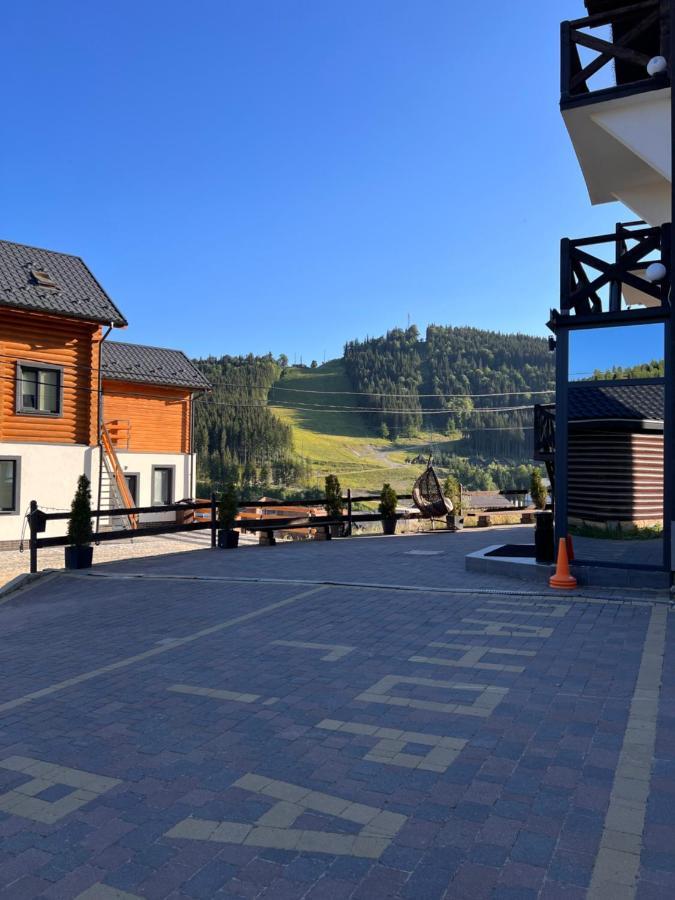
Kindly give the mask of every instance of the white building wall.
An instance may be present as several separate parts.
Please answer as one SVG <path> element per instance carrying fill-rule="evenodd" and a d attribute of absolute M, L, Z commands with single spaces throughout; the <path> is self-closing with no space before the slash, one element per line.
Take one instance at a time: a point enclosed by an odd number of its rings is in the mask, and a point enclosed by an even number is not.
<path fill-rule="evenodd" d="M 31 500 L 35 500 L 43 511 L 69 511 L 78 478 L 83 472 L 91 481 L 92 508 L 98 507 L 99 448 L 80 445 L 64 445 L 41 443 L 0 443 L 0 457 L 12 457 L 18 460 L 17 510 L 12 513 L 0 513 L 0 542 L 16 542 L 20 539 L 25 515 Z M 196 457 L 190 454 L 146 453 L 118 452 L 118 459 L 124 471 L 139 473 L 139 506 L 152 505 L 152 466 L 174 466 L 173 502 L 192 497 L 194 489 L 191 483 L 191 473 L 196 473 Z M 43 536 L 57 536 L 65 534 L 67 525 L 65 519 L 47 523 L 47 529 Z M 156 521 L 175 521 L 176 513 L 142 515 L 141 521 L 145 523 Z M 103 519 L 101 525 L 108 524 Z"/>
<path fill-rule="evenodd" d="M 173 502 L 194 497 L 194 488 L 191 484 L 191 472 L 196 472 L 196 460 L 193 454 L 146 453 L 123 451 L 118 451 L 117 455 L 120 465 L 125 473 L 135 473 L 139 474 L 138 483 L 138 506 L 143 507 L 152 505 L 152 471 L 154 466 L 168 466 L 174 468 L 173 491 Z M 141 522 L 148 523 L 155 521 L 174 521 L 176 517 L 176 512 L 160 514 L 147 514 L 141 517 Z"/>
<path fill-rule="evenodd" d="M 21 535 L 24 517 L 31 500 L 36 500 L 45 511 L 62 510 L 68 511 L 75 491 L 78 477 L 84 472 L 92 483 L 92 502 L 95 503 L 98 474 L 98 448 L 81 445 L 67 445 L 40 443 L 16 443 L 0 442 L 0 456 L 17 458 L 18 464 L 17 510 L 13 513 L 0 513 L 0 541 L 18 541 Z M 66 522 L 59 520 L 47 523 L 47 530 L 44 536 L 56 536 L 65 533 Z"/>

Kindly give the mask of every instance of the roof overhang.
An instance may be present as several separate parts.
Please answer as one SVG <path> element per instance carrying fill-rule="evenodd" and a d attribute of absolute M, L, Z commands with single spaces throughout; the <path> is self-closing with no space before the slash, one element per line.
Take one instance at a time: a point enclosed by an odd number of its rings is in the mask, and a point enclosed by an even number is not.
<path fill-rule="evenodd" d="M 604 99 L 591 94 L 586 96 L 583 103 L 562 109 L 562 115 L 571 139 L 593 204 L 621 201 L 639 217 L 652 225 L 660 225 L 671 220 L 671 87 L 662 87 L 655 89 L 642 89 L 636 93 Z"/>

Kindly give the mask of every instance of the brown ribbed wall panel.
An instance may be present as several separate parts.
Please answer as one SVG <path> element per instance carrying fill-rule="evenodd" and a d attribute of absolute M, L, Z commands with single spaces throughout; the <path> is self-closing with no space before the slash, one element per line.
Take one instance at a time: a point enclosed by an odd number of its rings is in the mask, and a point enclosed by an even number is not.
<path fill-rule="evenodd" d="M 661 434 L 635 434 L 616 432 L 572 432 L 569 437 L 569 513 L 571 517 L 593 521 L 637 521 L 660 518 L 663 513 L 663 438 Z"/>

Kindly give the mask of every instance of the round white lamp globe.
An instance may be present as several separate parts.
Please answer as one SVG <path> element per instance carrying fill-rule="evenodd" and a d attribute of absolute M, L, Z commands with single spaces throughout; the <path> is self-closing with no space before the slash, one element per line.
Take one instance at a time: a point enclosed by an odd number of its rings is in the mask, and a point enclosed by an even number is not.
<path fill-rule="evenodd" d="M 661 262 L 654 262 L 648 266 L 645 272 L 645 276 L 648 281 L 653 283 L 663 280 L 667 273 L 666 267 Z"/>
<path fill-rule="evenodd" d="M 656 56 L 649 60 L 647 67 L 647 71 L 650 76 L 652 76 L 663 73 L 667 70 L 667 60 L 662 56 Z"/>

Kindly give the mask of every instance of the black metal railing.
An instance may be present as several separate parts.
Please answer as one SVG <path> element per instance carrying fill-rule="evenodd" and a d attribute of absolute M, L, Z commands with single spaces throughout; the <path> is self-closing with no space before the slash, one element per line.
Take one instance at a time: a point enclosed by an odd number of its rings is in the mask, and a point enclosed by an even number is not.
<path fill-rule="evenodd" d="M 622 7 L 619 2 L 611 10 L 561 23 L 561 106 L 566 106 L 664 87 L 669 84 L 669 68 L 650 74 L 647 67 L 657 56 L 669 60 L 669 46 L 670 0 L 643 0 Z M 605 76 L 601 88 L 595 89 L 590 80 L 601 71 Z M 606 32 L 607 26 L 611 26 L 611 40 L 598 35 Z M 588 50 L 597 54 L 591 59 L 583 59 L 589 56 Z"/>
<path fill-rule="evenodd" d="M 670 253 L 671 227 L 669 223 L 662 226 L 648 227 L 641 222 L 617 223 L 615 233 L 575 239 L 562 239 L 561 244 L 561 285 L 560 312 L 552 311 L 553 325 L 562 315 L 591 323 L 600 318 L 622 320 L 627 315 L 633 318 L 658 319 L 666 316 L 670 307 Z"/>
<path fill-rule="evenodd" d="M 92 520 L 124 517 L 176 513 L 175 520 L 154 521 L 142 523 L 135 529 L 113 529 L 93 532 L 93 543 L 210 529 L 212 547 L 216 547 L 218 526 L 217 515 L 217 497 L 214 493 L 209 500 L 186 500 L 167 505 L 145 507 L 101 509 L 92 510 Z M 331 526 L 341 526 L 343 535 L 350 537 L 354 523 L 383 521 L 381 512 L 354 511 L 354 504 L 378 503 L 379 495 L 353 496 L 349 490 L 343 498 L 343 512 L 342 516 L 314 515 L 299 511 L 298 515 L 248 518 L 241 516 L 235 520 L 234 527 L 239 530 L 272 534 L 276 531 L 286 531 L 300 529 L 323 530 L 329 537 Z M 65 546 L 70 542 L 65 534 L 41 537 L 50 521 L 64 521 L 70 518 L 70 512 L 43 512 L 36 501 L 31 501 L 28 515 L 30 564 L 30 573 L 38 571 L 38 551 L 45 548 Z M 259 501 L 243 501 L 238 504 L 240 511 L 253 508 L 299 508 L 309 510 L 324 507 L 325 497 L 307 500 Z M 398 500 L 411 500 L 413 495 L 399 495 Z M 396 514 L 395 519 L 405 518 L 403 514 Z"/>

